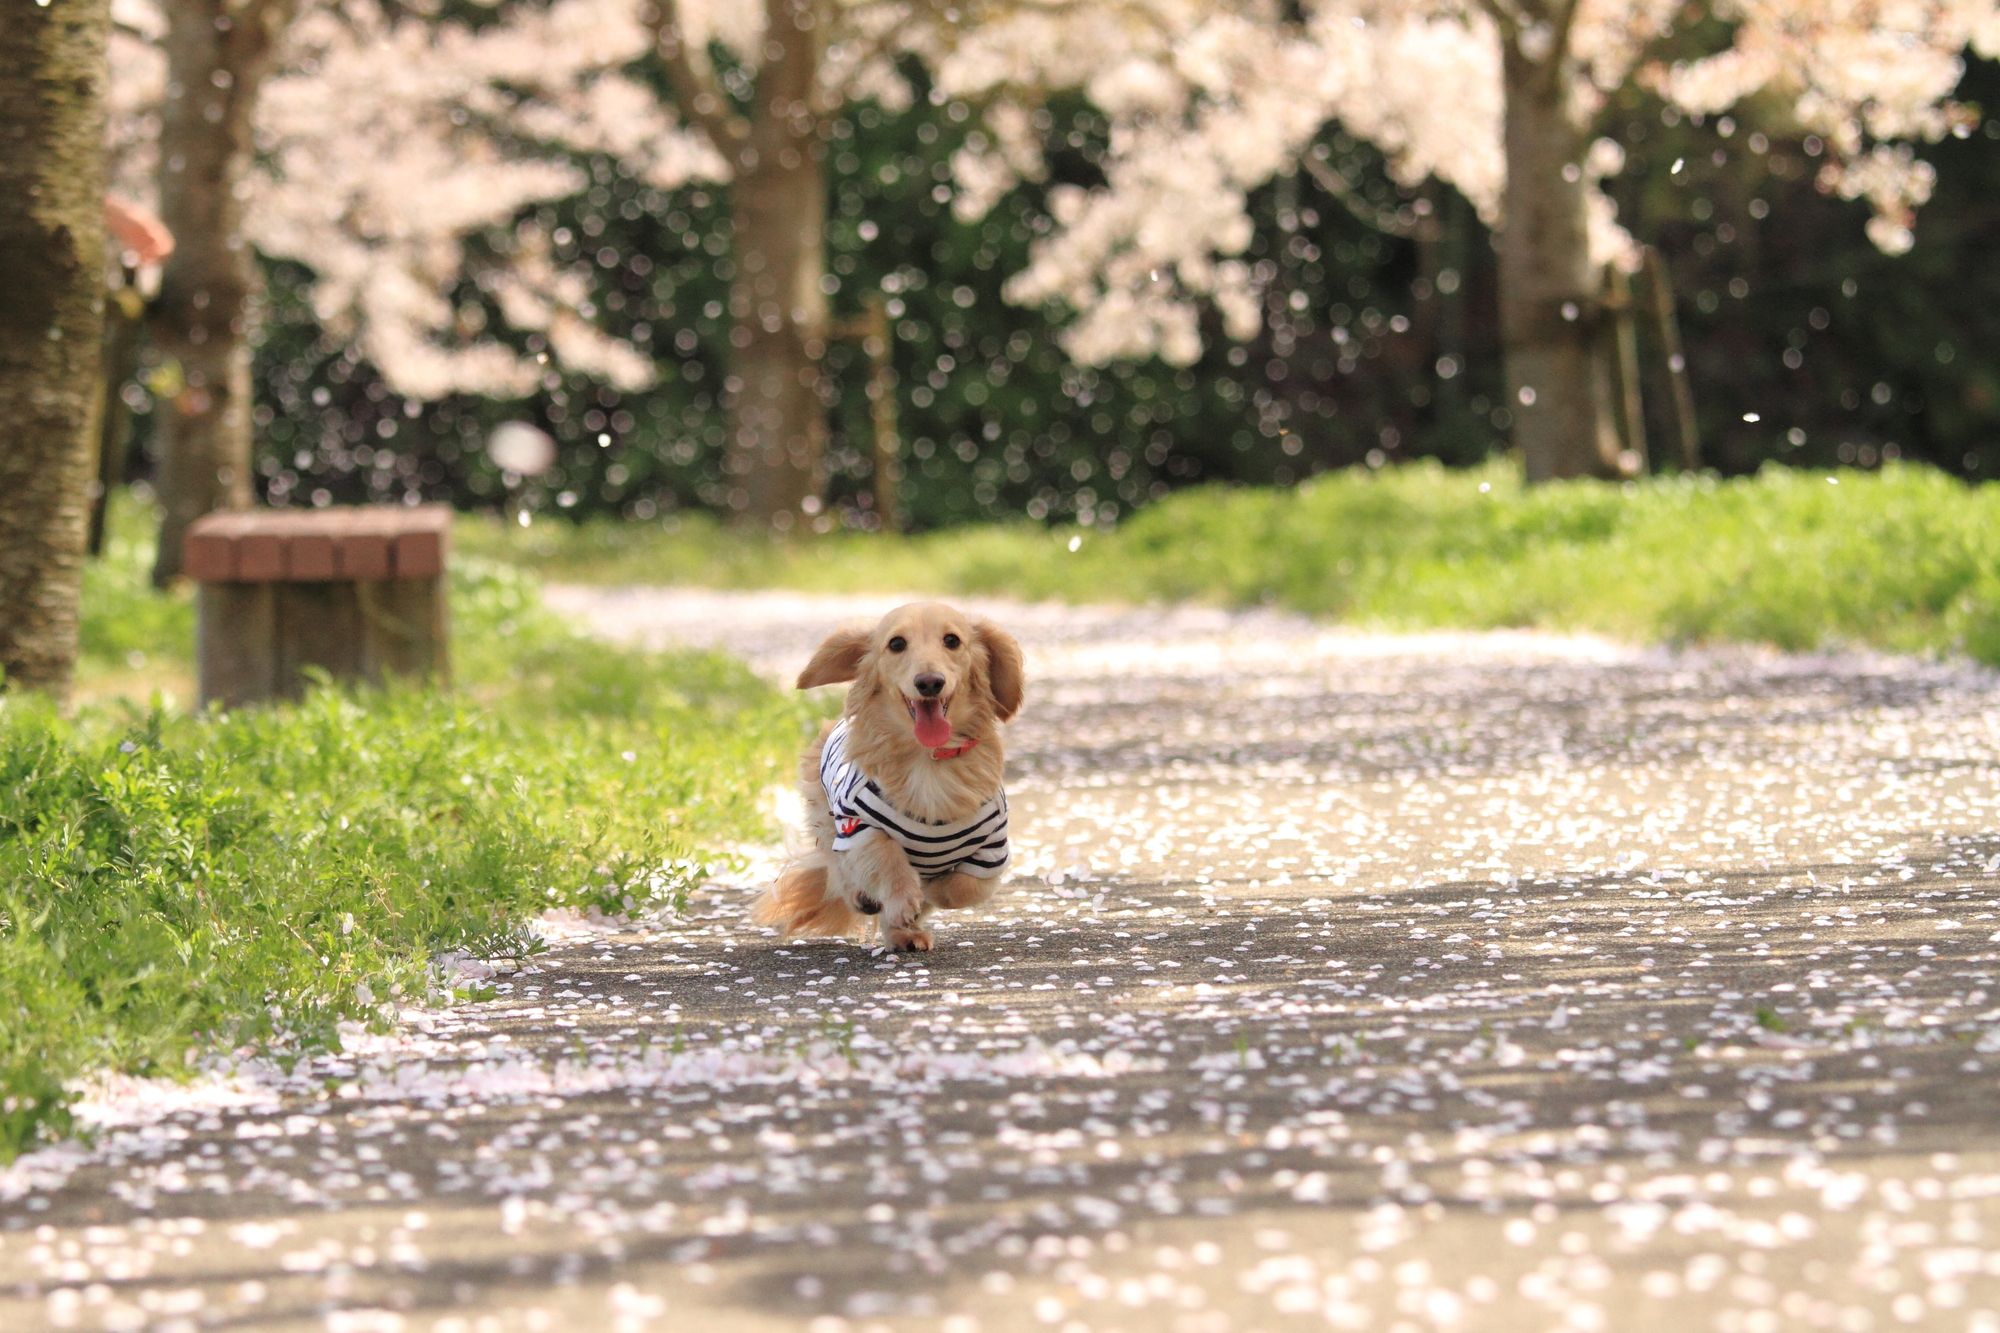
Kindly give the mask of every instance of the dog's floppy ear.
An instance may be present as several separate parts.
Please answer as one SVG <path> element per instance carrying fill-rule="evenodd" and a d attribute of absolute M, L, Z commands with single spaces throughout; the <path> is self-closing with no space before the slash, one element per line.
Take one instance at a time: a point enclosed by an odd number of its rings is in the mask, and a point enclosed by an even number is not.
<path fill-rule="evenodd" d="M 1024 697 L 1024 661 L 1021 648 L 1013 636 L 983 619 L 973 623 L 973 633 L 987 652 L 989 684 L 999 720 L 1009 721 L 1021 708 Z"/>
<path fill-rule="evenodd" d="M 823 685 L 848 682 L 856 679 L 860 663 L 869 646 L 869 633 L 856 629 L 840 629 L 832 633 L 818 648 L 797 679 L 797 689 L 807 689 Z"/>

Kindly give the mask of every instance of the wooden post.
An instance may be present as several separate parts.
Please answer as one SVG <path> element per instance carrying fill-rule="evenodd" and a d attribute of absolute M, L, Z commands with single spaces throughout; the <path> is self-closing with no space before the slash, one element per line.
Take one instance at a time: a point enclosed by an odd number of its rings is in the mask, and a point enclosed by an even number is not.
<path fill-rule="evenodd" d="M 1678 321 L 1671 280 L 1663 257 L 1655 247 L 1647 246 L 1642 253 L 1649 305 L 1670 385 L 1669 403 L 1680 466 L 1688 472 L 1701 468 L 1698 428 L 1691 383 Z"/>
<path fill-rule="evenodd" d="M 1648 450 L 1641 388 L 1636 315 L 1630 278 L 1614 263 L 1605 268 L 1605 313 L 1609 321 L 1607 354 L 1612 358 L 1612 379 L 1617 391 L 1617 408 L 1625 451 L 1631 457 L 1623 469 L 1628 475 L 1643 475 L 1648 469 Z"/>
<path fill-rule="evenodd" d="M 196 652 L 199 705 L 218 703 L 228 706 L 277 697 L 281 694 L 276 664 L 277 629 L 275 585 L 269 583 L 203 582 L 196 586 Z"/>
<path fill-rule="evenodd" d="M 890 323 L 884 297 L 879 292 L 866 297 L 863 325 L 863 347 L 871 365 L 867 393 L 870 403 L 873 443 L 871 492 L 881 531 L 890 532 L 901 529 L 900 483 L 901 475 Z"/>
<path fill-rule="evenodd" d="M 359 672 L 364 679 L 379 680 L 395 675 L 427 677 L 443 685 L 450 680 L 448 607 L 443 578 L 408 578 L 355 584 L 359 618 L 363 626 Z"/>
<path fill-rule="evenodd" d="M 892 329 L 883 295 L 876 293 L 865 297 L 863 313 L 857 318 L 828 325 L 829 338 L 860 339 L 869 364 L 867 391 L 871 418 L 871 498 L 881 531 L 895 531 L 901 528 L 900 486 L 901 472 L 891 335 Z"/>

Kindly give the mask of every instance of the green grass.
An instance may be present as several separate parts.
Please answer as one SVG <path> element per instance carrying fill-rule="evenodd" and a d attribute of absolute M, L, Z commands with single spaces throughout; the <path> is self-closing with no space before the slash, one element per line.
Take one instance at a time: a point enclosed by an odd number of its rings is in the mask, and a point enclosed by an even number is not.
<path fill-rule="evenodd" d="M 1769 468 L 1751 479 L 1664 478 L 1623 486 L 1584 482 L 1525 488 L 1505 465 L 1458 473 L 1423 464 L 1374 474 L 1348 470 L 1285 491 L 1213 487 L 1183 491 L 1144 508 L 1115 530 L 991 526 L 894 539 L 848 534 L 788 542 L 745 538 L 699 518 L 647 525 L 538 523 L 526 531 L 469 519 L 458 529 L 461 545 L 559 580 L 966 593 L 1140 602 L 1194 599 L 1233 605 L 1269 604 L 1347 622 L 1392 627 L 1537 627 L 1598 632 L 1643 642 L 1756 641 L 1797 649 L 1856 643 L 1909 652 L 1961 652 L 2000 664 L 2000 487 L 1971 487 L 1917 465 L 1828 475 Z"/>
<path fill-rule="evenodd" d="M 154 591 L 147 576 L 153 553 L 152 518 L 123 493 L 114 497 L 105 555 L 85 565 L 77 692 L 82 699 L 151 695 L 156 691 L 187 700 L 192 697 L 193 604 L 186 587 L 168 595 Z"/>
<path fill-rule="evenodd" d="M 699 879 L 698 854 L 765 831 L 759 803 L 808 725 L 804 708 L 719 655 L 643 655 L 587 642 L 541 607 L 532 582 L 491 562 L 462 561 L 452 589 L 457 689 L 319 690 L 297 705 L 197 716 L 166 701 L 114 698 L 106 682 L 185 680 L 192 625 L 187 600 L 146 590 L 144 543 L 122 543 L 89 575 L 81 703 L 67 716 L 33 697 L 0 695 L 0 987 L 0 1159 L 68 1127 L 69 1084 L 93 1069 L 175 1074 L 198 1052 L 247 1046 L 289 1051 L 332 1043 L 343 1019 L 380 1020 L 382 1003 L 427 996 L 426 961 L 438 950 L 465 948 L 487 957 L 533 947 L 522 923 L 550 905 L 615 907 L 637 899 L 682 894 Z"/>

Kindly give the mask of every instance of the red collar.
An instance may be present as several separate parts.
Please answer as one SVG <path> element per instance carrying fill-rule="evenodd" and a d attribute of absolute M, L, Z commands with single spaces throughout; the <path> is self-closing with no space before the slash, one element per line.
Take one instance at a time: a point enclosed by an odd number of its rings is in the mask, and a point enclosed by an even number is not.
<path fill-rule="evenodd" d="M 980 743 L 979 738 L 972 738 L 957 746 L 940 747 L 931 751 L 931 757 L 935 760 L 946 760 L 959 757 Z"/>

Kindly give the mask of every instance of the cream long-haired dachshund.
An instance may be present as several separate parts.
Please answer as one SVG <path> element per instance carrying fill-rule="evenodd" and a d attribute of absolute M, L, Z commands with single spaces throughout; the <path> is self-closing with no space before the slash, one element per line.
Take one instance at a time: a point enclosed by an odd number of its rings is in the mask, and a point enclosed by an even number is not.
<path fill-rule="evenodd" d="M 822 643 L 796 681 L 799 689 L 851 682 L 841 720 L 828 725 L 802 755 L 800 775 L 812 848 L 786 868 L 752 910 L 755 922 L 779 927 L 785 935 L 853 935 L 865 915 L 877 917 L 881 941 L 896 951 L 929 951 L 933 939 L 925 924 L 929 910 L 973 907 L 991 897 L 1010 859 L 1001 726 L 1018 712 L 1023 702 L 1023 657 L 1016 639 L 995 626 L 940 603 L 918 603 L 891 610 L 871 631 L 839 630 Z"/>

